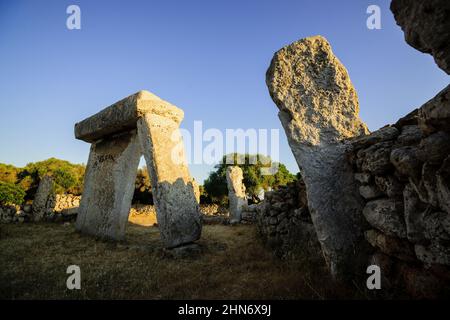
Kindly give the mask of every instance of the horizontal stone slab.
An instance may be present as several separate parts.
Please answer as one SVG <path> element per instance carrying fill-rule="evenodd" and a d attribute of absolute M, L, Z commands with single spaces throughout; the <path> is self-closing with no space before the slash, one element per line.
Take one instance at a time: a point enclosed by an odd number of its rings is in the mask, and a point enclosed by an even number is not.
<path fill-rule="evenodd" d="M 82 121 L 75 124 L 75 138 L 81 140 L 91 143 L 108 136 L 118 133 L 131 130 L 137 128 L 137 120 L 145 114 L 151 113 L 166 117 L 171 119 L 177 123 L 181 122 L 184 116 L 184 112 L 180 109 L 155 95 L 147 91 L 143 90 L 138 92 L 123 99 L 104 109 L 90 117 Z"/>

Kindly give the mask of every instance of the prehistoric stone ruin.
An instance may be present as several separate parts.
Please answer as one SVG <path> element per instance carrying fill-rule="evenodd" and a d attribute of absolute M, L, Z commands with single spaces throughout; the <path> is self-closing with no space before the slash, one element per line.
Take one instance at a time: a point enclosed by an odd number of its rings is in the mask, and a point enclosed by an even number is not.
<path fill-rule="evenodd" d="M 450 85 L 445 88 L 424 105 L 397 121 L 370 134 L 359 119 L 357 98 L 344 67 L 334 57 L 326 40 L 321 37 L 312 37 L 295 42 L 276 53 L 267 74 L 267 83 L 271 96 L 280 110 L 279 115 L 304 179 L 311 218 L 323 251 L 334 274 L 361 272 L 347 267 L 352 262 L 365 268 L 373 264 L 380 266 L 382 273 L 382 295 L 386 298 L 402 289 L 411 296 L 419 298 L 448 297 L 450 285 Z M 406 41 L 420 51 L 432 54 L 436 62 L 445 72 L 449 73 L 450 41 L 450 22 L 447 17 L 450 3 L 443 0 L 421 1 L 392 0 L 391 8 L 398 23 L 405 32 Z M 296 205 L 287 205 L 288 199 L 282 198 L 287 191 L 268 195 L 265 205 L 261 207 L 258 226 L 269 239 L 291 240 L 290 232 L 281 233 L 279 215 L 295 217 Z M 364 260 L 358 258 L 358 250 Z M 304 225 L 298 229 L 307 230 Z"/>
<path fill-rule="evenodd" d="M 311 254 L 317 254 L 320 250 L 320 245 L 317 240 L 317 236 L 309 212 L 305 186 L 302 180 L 298 180 L 270 192 L 266 192 L 264 201 L 257 206 L 258 215 L 257 222 L 258 233 L 262 236 L 263 241 L 271 248 L 272 248 L 277 256 L 284 257 L 291 255 L 295 255 L 297 250 L 305 251 Z"/>
<path fill-rule="evenodd" d="M 40 181 L 33 203 L 32 209 L 33 215 L 33 221 L 37 222 L 42 220 L 46 214 L 48 209 L 52 210 L 48 206 L 48 202 L 49 198 L 53 195 L 53 178 L 50 176 L 44 176 Z"/>
<path fill-rule="evenodd" d="M 244 209 L 247 205 L 247 201 L 245 185 L 243 183 L 243 173 L 242 169 L 238 166 L 228 166 L 226 173 L 227 185 L 228 187 L 230 223 L 239 223 L 242 217 L 242 213 Z"/>
<path fill-rule="evenodd" d="M 152 187 L 161 237 L 166 247 L 171 248 L 190 243 L 200 238 L 202 223 L 193 183 L 185 160 L 184 147 L 179 127 L 184 115 L 182 110 L 146 91 L 141 91 L 110 106 L 75 125 L 75 138 L 91 143 L 91 148 L 85 176 L 83 197 L 81 201 L 76 224 L 77 231 L 108 239 L 121 240 L 125 238 L 125 230 L 130 210 L 134 183 L 141 154 L 146 160 Z"/>
<path fill-rule="evenodd" d="M 334 55 L 328 42 L 321 35 L 297 41 L 279 50 L 274 56 L 266 76 L 266 81 L 271 97 L 279 109 L 279 117 L 287 135 L 290 146 L 296 159 L 306 186 L 310 213 L 327 262 L 334 277 L 346 274 L 357 265 L 357 258 L 361 250 L 363 237 L 362 198 L 359 196 L 350 165 L 346 161 L 345 155 L 348 145 L 342 140 L 367 133 L 367 128 L 358 117 L 359 107 L 356 93 L 345 68 Z"/>

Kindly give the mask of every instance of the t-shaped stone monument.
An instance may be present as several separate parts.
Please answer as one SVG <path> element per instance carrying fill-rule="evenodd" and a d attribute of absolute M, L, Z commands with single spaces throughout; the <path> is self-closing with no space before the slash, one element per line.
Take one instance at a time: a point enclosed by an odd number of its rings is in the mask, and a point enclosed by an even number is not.
<path fill-rule="evenodd" d="M 83 233 L 94 235 L 105 239 L 122 240 L 125 236 L 125 230 L 131 205 L 134 188 L 134 183 L 141 155 L 143 154 L 147 164 L 161 237 L 166 247 L 171 248 L 192 242 L 200 238 L 202 226 L 201 214 L 195 196 L 191 177 L 185 159 L 184 146 L 179 129 L 179 125 L 184 115 L 183 111 L 147 91 L 140 91 L 110 106 L 75 125 L 75 138 L 91 143 L 91 147 L 84 182 L 84 188 L 75 228 Z"/>

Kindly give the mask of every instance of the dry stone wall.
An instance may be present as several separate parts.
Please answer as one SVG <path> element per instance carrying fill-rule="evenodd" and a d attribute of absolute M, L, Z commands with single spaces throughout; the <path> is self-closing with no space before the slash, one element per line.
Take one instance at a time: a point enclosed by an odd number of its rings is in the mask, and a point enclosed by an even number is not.
<path fill-rule="evenodd" d="M 280 257 L 286 257 L 295 254 L 296 249 L 300 248 L 310 250 L 320 251 L 320 247 L 308 208 L 305 186 L 303 182 L 300 180 L 281 187 L 276 190 L 265 193 L 265 200 L 257 206 L 257 225 L 258 231 L 266 245 L 273 249 L 276 255 Z"/>
<path fill-rule="evenodd" d="M 373 263 L 381 266 L 384 272 L 386 285 L 393 287 L 404 286 L 412 294 L 419 297 L 427 297 L 438 295 L 450 286 L 450 208 L 450 125 L 443 125 L 445 119 L 438 119 L 444 109 L 450 109 L 450 85 L 434 98 L 393 125 L 386 126 L 367 136 L 360 137 L 352 140 L 353 149 L 349 154 L 349 160 L 355 171 L 355 179 L 359 184 L 359 192 L 366 202 L 362 212 L 371 227 L 365 234 L 366 239 L 374 247 L 374 253 L 370 258 Z M 434 106 L 434 121 L 428 121 L 430 105 Z"/>
<path fill-rule="evenodd" d="M 39 206 L 39 209 L 42 214 L 40 221 L 54 222 L 68 221 L 72 221 L 76 219 L 77 212 L 81 197 L 70 194 L 50 194 L 47 199 L 44 206 Z M 26 204 L 19 206 L 0 206 L 0 223 L 20 223 L 34 221 L 33 208 L 33 204 Z"/>

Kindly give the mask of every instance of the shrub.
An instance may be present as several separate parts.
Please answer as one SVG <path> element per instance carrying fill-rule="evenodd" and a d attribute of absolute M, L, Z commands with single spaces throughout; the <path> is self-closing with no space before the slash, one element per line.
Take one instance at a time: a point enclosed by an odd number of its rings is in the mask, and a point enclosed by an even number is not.
<path fill-rule="evenodd" d="M 4 182 L 0 181 L 0 204 L 5 205 L 19 205 L 23 203 L 25 195 L 25 191 L 19 186 L 12 183 Z"/>

